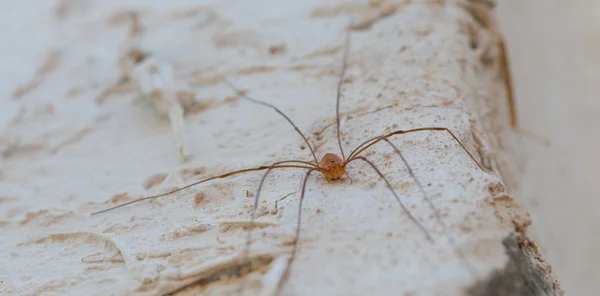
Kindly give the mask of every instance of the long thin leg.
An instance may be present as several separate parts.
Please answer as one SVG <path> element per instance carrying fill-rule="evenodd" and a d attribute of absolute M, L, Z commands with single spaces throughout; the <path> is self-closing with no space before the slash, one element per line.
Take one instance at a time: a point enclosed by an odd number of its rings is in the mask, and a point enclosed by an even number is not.
<path fill-rule="evenodd" d="M 448 241 L 449 241 L 458 257 L 460 258 L 467 270 L 471 273 L 474 278 L 478 278 L 477 273 L 475 269 L 469 262 L 463 252 L 458 248 L 452 235 L 449 234 L 448 229 L 442 218 L 438 212 L 436 207 L 427 194 L 423 186 L 414 173 L 411 167 L 401 152 L 389 139 L 385 138 L 384 141 L 390 145 L 400 157 L 408 170 L 409 174 L 414 181 L 417 185 L 427 203 L 434 214 L 437 221 L 443 228 L 443 232 L 447 234 Z"/>
<path fill-rule="evenodd" d="M 293 245 L 289 263 L 287 268 L 282 278 L 288 278 L 291 272 L 292 264 L 295 258 L 297 251 L 300 234 L 301 222 L 302 206 L 305 195 L 305 193 L 307 182 L 311 173 L 318 169 L 309 169 L 306 173 L 305 177 L 303 181 L 301 195 L 299 202 L 297 224 L 295 236 L 295 240 Z M 282 280 L 279 286 L 278 286 L 276 291 L 274 295 L 279 295 L 283 286 L 283 282 Z"/>
<path fill-rule="evenodd" d="M 190 184 L 170 191 L 165 193 L 141 198 L 128 202 L 109 208 L 96 212 L 95 212 L 90 215 L 95 215 L 103 213 L 119 208 L 139 202 L 146 200 L 153 199 L 169 195 L 212 180 L 224 178 L 235 175 L 248 172 L 254 171 L 258 171 L 267 169 L 284 168 L 297 168 L 308 169 L 312 167 L 301 166 L 299 165 L 278 165 L 271 168 L 271 166 L 263 166 L 233 171 L 225 174 L 220 175 L 207 178 Z M 287 161 L 283 161 L 278 163 L 284 163 L 289 162 Z M 293 163 L 298 161 L 289 161 Z"/>
<path fill-rule="evenodd" d="M 257 210 L 259 204 L 261 191 L 265 181 L 268 175 L 277 164 L 277 162 L 269 167 L 262 177 L 257 190 L 251 216 L 251 220 L 249 225 L 249 229 L 247 235 L 246 248 L 244 254 L 248 259 L 250 251 L 252 236 L 252 230 L 253 230 L 256 218 Z M 316 168 L 306 168 L 312 170 L 319 170 Z"/>
<path fill-rule="evenodd" d="M 250 263 L 250 258 L 249 260 L 252 238 L 252 233 L 255 223 L 257 213 L 257 209 L 259 204 L 261 191 L 264 183 L 268 175 L 279 163 L 274 163 L 269 167 L 263 175 L 259 184 L 253 206 L 251 215 L 251 219 L 248 230 L 246 240 L 246 244 L 245 249 L 243 255 L 244 259 L 244 263 Z M 239 288 L 239 294 L 243 293 L 245 285 L 245 281 L 242 282 Z M 314 170 L 318 168 L 308 168 L 310 170 Z"/>
<path fill-rule="evenodd" d="M 285 161 L 277 162 L 277 164 L 290 163 L 295 163 L 307 165 L 311 167 L 317 168 L 318 166 L 310 162 L 297 160 L 287 160 Z"/>
<path fill-rule="evenodd" d="M 419 228 L 425 235 L 427 239 L 433 242 L 433 240 L 431 236 L 424 226 L 416 219 L 400 199 L 399 197 L 387 179 L 383 174 L 374 164 L 374 163 L 369 160 L 365 157 L 361 156 L 357 156 L 347 162 L 349 163 L 352 161 L 360 159 L 370 165 L 379 176 L 386 184 L 386 185 L 402 208 L 407 214 L 409 217 Z"/>
<path fill-rule="evenodd" d="M 233 83 L 226 78 L 221 76 L 221 79 L 241 97 L 251 102 L 265 106 L 271 108 L 285 118 L 293 127 L 296 131 L 303 139 L 307 145 L 310 150 L 316 164 L 318 164 L 318 160 L 312 146 L 308 140 L 305 136 L 289 117 L 278 108 L 271 104 L 254 98 L 247 95 L 242 91 L 236 87 Z"/>
<path fill-rule="evenodd" d="M 485 171 L 482 166 L 473 156 L 467 149 L 463 144 L 454 134 L 454 133 L 447 128 L 443 127 L 426 127 L 424 128 L 419 128 L 407 130 L 400 130 L 392 132 L 382 136 L 375 137 L 365 141 L 356 148 L 352 152 L 349 157 L 349 161 L 350 161 L 357 157 L 361 153 L 373 145 L 383 140 L 395 135 L 405 134 L 423 131 L 444 131 L 450 134 L 454 140 L 456 140 L 461 147 L 482 171 Z"/>
<path fill-rule="evenodd" d="M 346 161 L 342 145 L 340 133 L 340 122 L 339 109 L 340 105 L 341 89 L 343 84 L 345 72 L 347 68 L 347 62 L 349 53 L 350 35 L 350 31 L 349 27 L 346 32 L 344 47 L 343 56 L 342 66 L 340 75 L 337 87 L 336 102 L 336 115 L 337 135 L 339 147 L 341 152 L 342 160 Z"/>

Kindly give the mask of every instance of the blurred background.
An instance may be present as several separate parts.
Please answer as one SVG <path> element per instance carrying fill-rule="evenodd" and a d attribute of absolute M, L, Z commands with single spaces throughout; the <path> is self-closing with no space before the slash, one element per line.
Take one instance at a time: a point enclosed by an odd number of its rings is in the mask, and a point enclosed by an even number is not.
<path fill-rule="evenodd" d="M 540 244 L 546 258 L 553 266 L 567 295 L 597 295 L 600 287 L 600 186 L 595 185 L 599 180 L 600 159 L 594 156 L 600 142 L 600 93 L 595 90 L 600 83 L 600 0 L 499 0 L 497 10 L 501 27 L 507 41 L 522 128 L 532 131 L 552 141 L 552 147 L 544 147 L 533 141 L 525 139 L 528 162 L 518 195 L 521 204 L 531 212 L 533 221 L 532 233 Z"/>

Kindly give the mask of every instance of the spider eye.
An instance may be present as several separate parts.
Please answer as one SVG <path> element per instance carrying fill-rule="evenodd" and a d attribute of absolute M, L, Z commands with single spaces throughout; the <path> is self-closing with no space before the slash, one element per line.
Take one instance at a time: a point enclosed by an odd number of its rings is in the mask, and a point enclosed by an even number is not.
<path fill-rule="evenodd" d="M 334 160 L 331 160 L 331 163 L 334 163 Z"/>

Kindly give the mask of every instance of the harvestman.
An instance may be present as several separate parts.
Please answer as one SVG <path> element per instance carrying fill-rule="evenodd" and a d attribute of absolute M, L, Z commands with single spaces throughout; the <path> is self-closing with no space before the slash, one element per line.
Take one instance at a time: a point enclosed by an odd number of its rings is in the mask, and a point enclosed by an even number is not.
<path fill-rule="evenodd" d="M 343 62 L 339 80 L 337 84 L 336 103 L 336 116 L 337 138 L 341 156 L 331 153 L 326 153 L 319 162 L 311 143 L 287 115 L 275 106 L 248 96 L 225 78 L 222 80 L 242 98 L 251 102 L 271 108 L 285 118 L 302 138 L 310 150 L 315 163 L 299 160 L 285 160 L 262 166 L 238 170 L 207 178 L 165 193 L 141 198 L 106 209 L 91 214 L 95 215 L 143 201 L 169 195 L 212 180 L 225 178 L 242 173 L 266 170 L 259 184 L 254 202 L 248 234 L 246 248 L 244 252 L 246 258 L 249 262 L 249 253 L 252 238 L 251 234 L 256 218 L 262 187 L 269 173 L 274 169 L 291 168 L 307 170 L 302 183 L 295 237 L 290 259 L 290 267 L 288 267 L 286 276 L 288 276 L 296 253 L 300 234 L 302 207 L 308 179 L 313 172 L 319 172 L 328 180 L 340 180 L 346 173 L 346 167 L 349 163 L 360 160 L 368 164 L 385 183 L 402 209 L 421 231 L 429 241 L 433 242 L 431 235 L 426 229 L 411 213 L 401 200 L 388 180 L 372 161 L 360 154 L 379 142 L 384 142 L 391 146 L 401 159 L 407 168 L 409 174 L 416 184 L 433 213 L 437 222 L 443 229 L 444 233 L 448 233 L 446 226 L 432 201 L 429 198 L 425 190 L 401 152 L 388 138 L 397 135 L 426 131 L 441 131 L 449 134 L 481 170 L 485 171 L 479 163 L 449 128 L 441 127 L 425 127 L 406 130 L 399 130 L 369 139 L 359 145 L 346 157 L 342 145 L 340 133 L 340 123 L 339 110 L 341 90 L 347 65 L 350 39 L 350 30 L 346 34 L 343 55 Z M 466 269 L 477 279 L 476 269 L 467 261 L 465 256 L 456 245 L 452 236 L 448 234 L 447 238 Z"/>

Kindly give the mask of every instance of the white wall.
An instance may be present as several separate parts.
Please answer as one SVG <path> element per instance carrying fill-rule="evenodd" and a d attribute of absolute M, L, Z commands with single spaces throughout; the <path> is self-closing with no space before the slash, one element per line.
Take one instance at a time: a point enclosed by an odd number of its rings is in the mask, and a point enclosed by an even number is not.
<path fill-rule="evenodd" d="M 595 154 L 600 140 L 600 115 L 600 93 L 597 89 L 600 82 L 600 1 L 584 0 L 567 1 L 561 0 L 500 1 L 498 11 L 502 28 L 508 43 L 520 117 L 523 128 L 531 130 L 550 139 L 553 146 L 545 148 L 532 141 L 525 140 L 530 158 L 520 194 L 521 202 L 532 213 L 534 234 L 542 246 L 548 261 L 552 263 L 567 295 L 597 295 L 600 279 L 600 270 L 597 266 L 600 247 L 600 202 L 598 184 L 600 160 Z"/>

